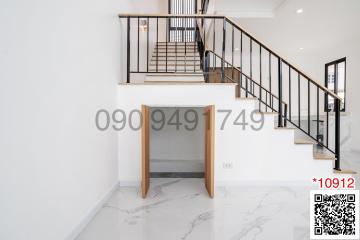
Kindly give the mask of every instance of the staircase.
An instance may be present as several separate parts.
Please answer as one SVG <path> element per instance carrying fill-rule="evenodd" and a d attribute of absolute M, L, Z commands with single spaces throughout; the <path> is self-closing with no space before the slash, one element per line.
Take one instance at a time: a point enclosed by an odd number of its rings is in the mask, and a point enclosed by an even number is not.
<path fill-rule="evenodd" d="M 276 124 L 276 131 L 292 132 L 301 137 L 296 139 L 292 144 L 299 146 L 312 146 L 308 148 L 313 160 L 328 160 L 336 173 L 350 174 L 354 172 L 341 169 L 340 128 L 340 112 L 341 98 L 294 66 L 281 56 L 253 36 L 229 18 L 219 15 L 123 15 L 118 17 L 126 19 L 128 24 L 127 33 L 127 60 L 127 83 L 131 83 L 131 74 L 146 73 L 145 83 L 187 84 L 198 83 L 210 86 L 210 83 L 235 84 L 236 101 L 254 101 L 258 112 L 271 117 Z M 179 20 L 186 22 L 196 22 L 195 41 L 191 42 L 168 42 L 168 28 L 163 28 L 163 36 L 158 35 L 162 26 L 167 26 L 167 22 Z M 141 38 L 138 31 L 136 40 L 138 48 L 137 55 L 132 53 L 131 42 L 131 36 L 137 35 L 131 32 L 131 22 L 137 20 L 138 25 L 141 18 L 148 20 L 147 27 L 147 38 Z M 152 53 L 146 55 L 147 72 L 142 71 L 146 66 L 141 66 L 139 50 L 140 42 L 149 49 L 149 32 L 152 32 L 156 39 Z M 332 110 L 323 99 L 329 99 L 334 102 Z M 288 144 L 269 142 L 273 145 L 280 144 L 284 150 Z M 186 32 L 186 24 L 179 30 Z M 323 121 L 323 128 L 319 125 Z M 292 156 L 288 156 L 290 160 Z"/>
<path fill-rule="evenodd" d="M 145 83 L 204 83 L 205 81 L 202 70 L 200 66 L 200 57 L 198 49 L 196 42 L 157 42 L 153 51 L 149 66 L 149 72 L 155 72 L 147 74 L 145 79 Z"/>

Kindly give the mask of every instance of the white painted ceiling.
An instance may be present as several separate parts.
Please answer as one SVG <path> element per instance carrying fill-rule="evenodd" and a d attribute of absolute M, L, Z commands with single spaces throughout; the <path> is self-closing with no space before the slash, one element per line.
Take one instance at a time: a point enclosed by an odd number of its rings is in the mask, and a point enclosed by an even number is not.
<path fill-rule="evenodd" d="M 212 0 L 215 1 L 215 9 L 218 14 L 223 14 L 232 17 L 269 17 L 273 17 L 275 11 L 287 0 Z"/>
<path fill-rule="evenodd" d="M 327 48 L 341 44 L 353 39 L 360 39 L 360 0 L 285 0 L 274 12 L 274 18 L 248 18 L 239 16 L 234 20 L 250 32 L 255 34 L 260 40 L 275 46 L 271 46 L 288 52 L 295 51 L 299 51 L 300 47 L 305 49 L 302 51 L 314 51 Z M 302 8 L 303 14 L 297 14 L 296 10 Z M 225 0 L 235 2 L 237 0 Z M 276 1 L 268 1 L 274 3 Z M 250 1 L 244 1 L 249 3 Z"/>

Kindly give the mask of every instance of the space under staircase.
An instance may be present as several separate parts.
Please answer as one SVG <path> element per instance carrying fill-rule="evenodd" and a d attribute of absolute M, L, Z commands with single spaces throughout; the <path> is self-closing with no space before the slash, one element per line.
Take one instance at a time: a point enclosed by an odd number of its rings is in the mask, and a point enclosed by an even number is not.
<path fill-rule="evenodd" d="M 276 119 L 276 129 L 281 130 L 295 129 L 304 138 L 296 140 L 294 144 L 309 144 L 314 146 L 314 160 L 332 160 L 335 173 L 353 173 L 341 169 L 340 162 L 340 106 L 342 99 L 337 95 L 307 75 L 246 31 L 236 23 L 225 16 L 200 14 L 190 15 L 158 15 L 146 14 L 142 15 L 120 14 L 120 19 L 125 19 L 127 34 L 127 76 L 126 83 L 131 84 L 132 75 L 145 74 L 145 82 L 174 82 L 214 83 L 218 84 L 227 83 L 236 83 L 236 89 L 235 94 L 238 99 L 256 99 L 258 103 L 258 109 L 261 113 L 274 115 Z M 194 31 L 190 35 L 195 37 L 181 42 L 170 42 L 168 23 L 174 19 L 185 23 L 177 30 L 185 34 Z M 140 23 L 145 24 L 146 32 L 140 34 Z M 195 23 L 197 29 L 190 28 Z M 329 105 L 329 99 L 333 104 Z"/>

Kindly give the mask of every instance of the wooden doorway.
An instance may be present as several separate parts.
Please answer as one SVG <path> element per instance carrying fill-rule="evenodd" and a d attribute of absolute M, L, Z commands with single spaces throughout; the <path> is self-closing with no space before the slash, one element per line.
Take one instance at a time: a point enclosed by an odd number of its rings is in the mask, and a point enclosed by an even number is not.
<path fill-rule="evenodd" d="M 150 150 L 149 152 L 150 147 L 149 128 L 149 107 L 144 105 L 143 104 L 141 108 L 142 116 L 141 141 L 142 150 L 141 157 L 142 155 L 141 162 L 141 187 L 142 197 L 145 198 L 147 194 L 149 188 L 150 182 L 150 161 L 149 156 Z"/>
<path fill-rule="evenodd" d="M 205 180 L 205 186 L 207 190 L 210 197 L 213 198 L 214 196 L 214 147 L 215 113 L 215 109 L 214 105 L 209 106 L 205 107 L 204 111 L 205 117 L 205 172 L 204 176 Z"/>
<path fill-rule="evenodd" d="M 214 196 L 214 145 L 215 123 L 215 109 L 214 104 L 210 106 L 204 107 L 205 134 L 204 139 L 205 143 L 204 162 L 204 174 L 205 186 L 210 197 L 213 198 Z M 141 105 L 142 118 L 141 141 L 141 189 L 142 197 L 145 198 L 149 189 L 150 183 L 150 128 L 150 110 L 149 106 Z"/>

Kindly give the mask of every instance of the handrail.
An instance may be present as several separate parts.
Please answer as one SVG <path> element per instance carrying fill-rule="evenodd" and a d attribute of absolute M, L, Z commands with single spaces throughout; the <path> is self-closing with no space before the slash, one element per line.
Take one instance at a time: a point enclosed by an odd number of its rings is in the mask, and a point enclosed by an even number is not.
<path fill-rule="evenodd" d="M 166 18 L 170 17 L 177 18 L 210 18 L 223 19 L 232 25 L 250 38 L 262 47 L 273 55 L 281 59 L 282 62 L 289 66 L 296 71 L 302 76 L 315 85 L 324 91 L 332 97 L 341 101 L 344 101 L 341 97 L 334 93 L 324 86 L 320 84 L 302 71 L 289 62 L 289 61 L 282 57 L 273 50 L 268 47 L 262 42 L 260 41 L 247 31 L 245 30 L 237 23 L 223 15 L 213 14 L 156 14 L 148 13 L 144 14 L 132 13 L 122 13 L 118 14 L 118 18 L 125 18 L 132 17 L 139 18 L 137 17 L 144 18 L 149 17 Z"/>
<path fill-rule="evenodd" d="M 226 17 L 225 16 L 226 21 L 227 21 L 239 30 L 243 32 L 246 35 L 251 38 L 257 43 L 263 47 L 264 49 L 268 51 L 273 55 L 279 58 L 286 64 L 296 71 L 301 75 L 321 89 L 326 92 L 333 97 L 338 99 L 342 101 L 342 98 L 340 97 L 336 94 L 332 92 L 327 88 L 324 86 L 323 86 L 314 80 L 296 67 L 292 65 L 289 61 L 286 60 L 274 51 L 266 46 L 265 44 L 258 40 L 254 37 L 248 32 L 246 31 L 235 22 L 232 20 Z"/>
<path fill-rule="evenodd" d="M 202 18 L 215 18 L 222 19 L 226 17 L 224 15 L 212 14 L 158 14 L 148 13 L 144 14 L 128 13 L 121 13 L 117 15 L 119 18 L 136 17 L 144 18 L 149 17 L 157 17 L 161 18 L 172 17 L 177 17 L 181 18 L 185 17 Z"/>

